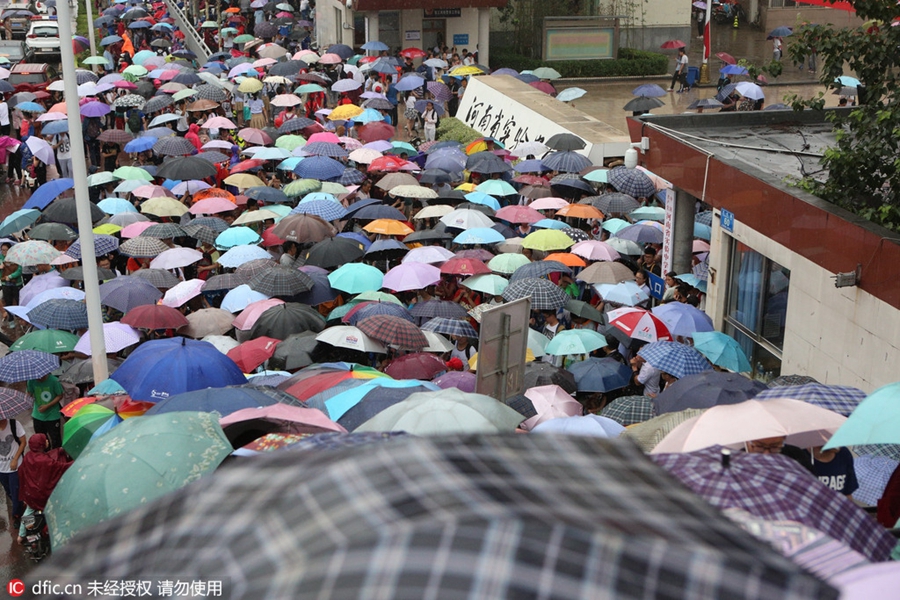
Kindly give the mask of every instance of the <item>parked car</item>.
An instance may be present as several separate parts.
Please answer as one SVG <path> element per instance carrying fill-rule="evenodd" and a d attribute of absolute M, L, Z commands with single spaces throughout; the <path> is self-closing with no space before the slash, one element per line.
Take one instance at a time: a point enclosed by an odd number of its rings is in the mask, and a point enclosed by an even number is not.
<path fill-rule="evenodd" d="M 52 82 L 58 79 L 58 74 L 55 68 L 45 63 L 20 63 L 13 68 L 7 81 L 15 88 L 15 92 L 33 92 L 46 89 Z"/>
<path fill-rule="evenodd" d="M 25 40 L 26 46 L 34 52 L 35 56 L 48 55 L 59 55 L 60 51 L 59 24 L 54 18 L 52 19 L 45 19 L 33 20 L 29 31 Z"/>
<path fill-rule="evenodd" d="M 31 21 L 35 14 L 27 3 L 9 3 L 0 14 L 5 30 L 5 35 L 6 39 L 25 39 L 26 36 L 31 26 Z"/>
<path fill-rule="evenodd" d="M 21 62 L 30 62 L 30 59 L 33 54 L 26 46 L 24 42 L 19 40 L 0 40 L 0 57 L 6 57 L 9 61 L 8 69 Z"/>

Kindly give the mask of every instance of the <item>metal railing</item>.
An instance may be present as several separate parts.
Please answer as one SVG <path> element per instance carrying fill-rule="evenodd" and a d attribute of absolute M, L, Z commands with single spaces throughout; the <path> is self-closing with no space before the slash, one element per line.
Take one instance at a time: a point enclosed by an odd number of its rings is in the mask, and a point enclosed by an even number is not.
<path fill-rule="evenodd" d="M 197 55 L 200 64 L 206 63 L 212 53 L 205 43 L 202 37 L 188 18 L 186 14 L 181 10 L 173 0 L 164 0 L 169 12 L 175 21 L 176 25 L 185 35 L 185 47 Z"/>

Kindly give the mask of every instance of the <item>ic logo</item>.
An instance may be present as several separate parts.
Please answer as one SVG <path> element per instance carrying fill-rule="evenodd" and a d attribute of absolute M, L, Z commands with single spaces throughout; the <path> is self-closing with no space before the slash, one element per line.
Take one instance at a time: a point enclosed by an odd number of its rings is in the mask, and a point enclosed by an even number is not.
<path fill-rule="evenodd" d="M 19 579 L 13 579 L 8 582 L 7 586 L 7 590 L 11 597 L 18 597 L 23 595 L 25 591 L 25 585 L 23 581 Z"/>

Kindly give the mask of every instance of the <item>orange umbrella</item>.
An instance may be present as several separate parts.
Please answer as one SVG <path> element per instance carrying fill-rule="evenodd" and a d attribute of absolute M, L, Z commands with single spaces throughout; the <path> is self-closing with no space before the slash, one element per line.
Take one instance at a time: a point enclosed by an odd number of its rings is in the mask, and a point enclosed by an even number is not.
<path fill-rule="evenodd" d="M 586 219 L 597 219 L 599 220 L 604 218 L 604 214 L 594 206 L 585 204 L 570 204 L 556 212 L 556 216 L 562 216 Z"/>
<path fill-rule="evenodd" d="M 227 9 L 223 12 L 230 14 L 235 14 L 240 13 L 241 9 L 238 7 L 231 7 Z"/>
<path fill-rule="evenodd" d="M 543 260 L 548 261 L 556 261 L 570 267 L 584 267 L 588 264 L 582 259 L 576 255 L 569 253 L 564 253 L 560 252 L 550 254 Z"/>
<path fill-rule="evenodd" d="M 52 106 L 47 112 L 52 112 L 67 113 L 66 102 L 61 102 Z"/>
<path fill-rule="evenodd" d="M 116 398 L 114 402 L 116 412 L 120 417 L 124 419 L 141 416 L 151 408 L 153 407 L 155 403 L 143 401 L 136 401 L 127 396 L 121 396 L 121 398 Z"/>
<path fill-rule="evenodd" d="M 234 195 L 227 191 L 222 189 L 213 187 L 198 192 L 193 195 L 192 200 L 194 202 L 208 198 L 224 198 L 234 203 L 237 203 Z"/>
<path fill-rule="evenodd" d="M 70 418 L 79 410 L 85 406 L 96 402 L 101 398 L 93 396 L 79 398 L 67 404 L 61 409 L 61 413 L 68 418 Z"/>
<path fill-rule="evenodd" d="M 399 236 L 407 235 L 413 233 L 412 229 L 404 223 L 398 220 L 390 219 L 377 219 L 366 225 L 363 229 L 368 232 L 373 233 L 386 235 Z"/>

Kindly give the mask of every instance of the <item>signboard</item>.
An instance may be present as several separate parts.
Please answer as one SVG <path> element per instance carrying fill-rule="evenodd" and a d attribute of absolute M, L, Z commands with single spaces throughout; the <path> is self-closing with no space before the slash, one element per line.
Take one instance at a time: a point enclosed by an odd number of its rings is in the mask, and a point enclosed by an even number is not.
<path fill-rule="evenodd" d="M 584 60 L 613 59 L 617 57 L 618 43 L 618 18 L 588 17 L 545 17 L 543 25 L 543 57 L 544 61 L 565 60 Z"/>
<path fill-rule="evenodd" d="M 650 295 L 657 300 L 662 300 L 665 290 L 665 280 L 662 278 L 644 269 L 644 273 L 648 281 L 648 286 L 650 289 Z"/>
<path fill-rule="evenodd" d="M 405 40 L 409 41 L 412 40 L 421 40 L 421 34 L 420 30 L 406 30 L 405 33 Z"/>
<path fill-rule="evenodd" d="M 432 9 L 424 9 L 424 18 L 446 18 L 461 17 L 461 8 L 434 8 Z"/>
<path fill-rule="evenodd" d="M 469 45 L 469 34 L 453 34 L 453 45 L 457 46 Z"/>
<path fill-rule="evenodd" d="M 733 233 L 734 224 L 735 220 L 735 215 L 731 212 L 726 209 L 721 209 L 720 220 L 720 224 L 722 228 L 726 231 Z"/>
<path fill-rule="evenodd" d="M 666 273 L 672 270 L 673 258 L 673 250 L 675 219 L 675 190 L 670 188 L 665 190 L 665 217 L 663 235 L 661 266 L 662 272 Z"/>
<path fill-rule="evenodd" d="M 515 301 L 503 304 L 483 312 L 480 330 L 476 388 L 476 392 L 491 396 L 498 400 L 503 401 L 524 391 L 524 374 L 528 337 L 531 300 L 527 297 Z"/>

